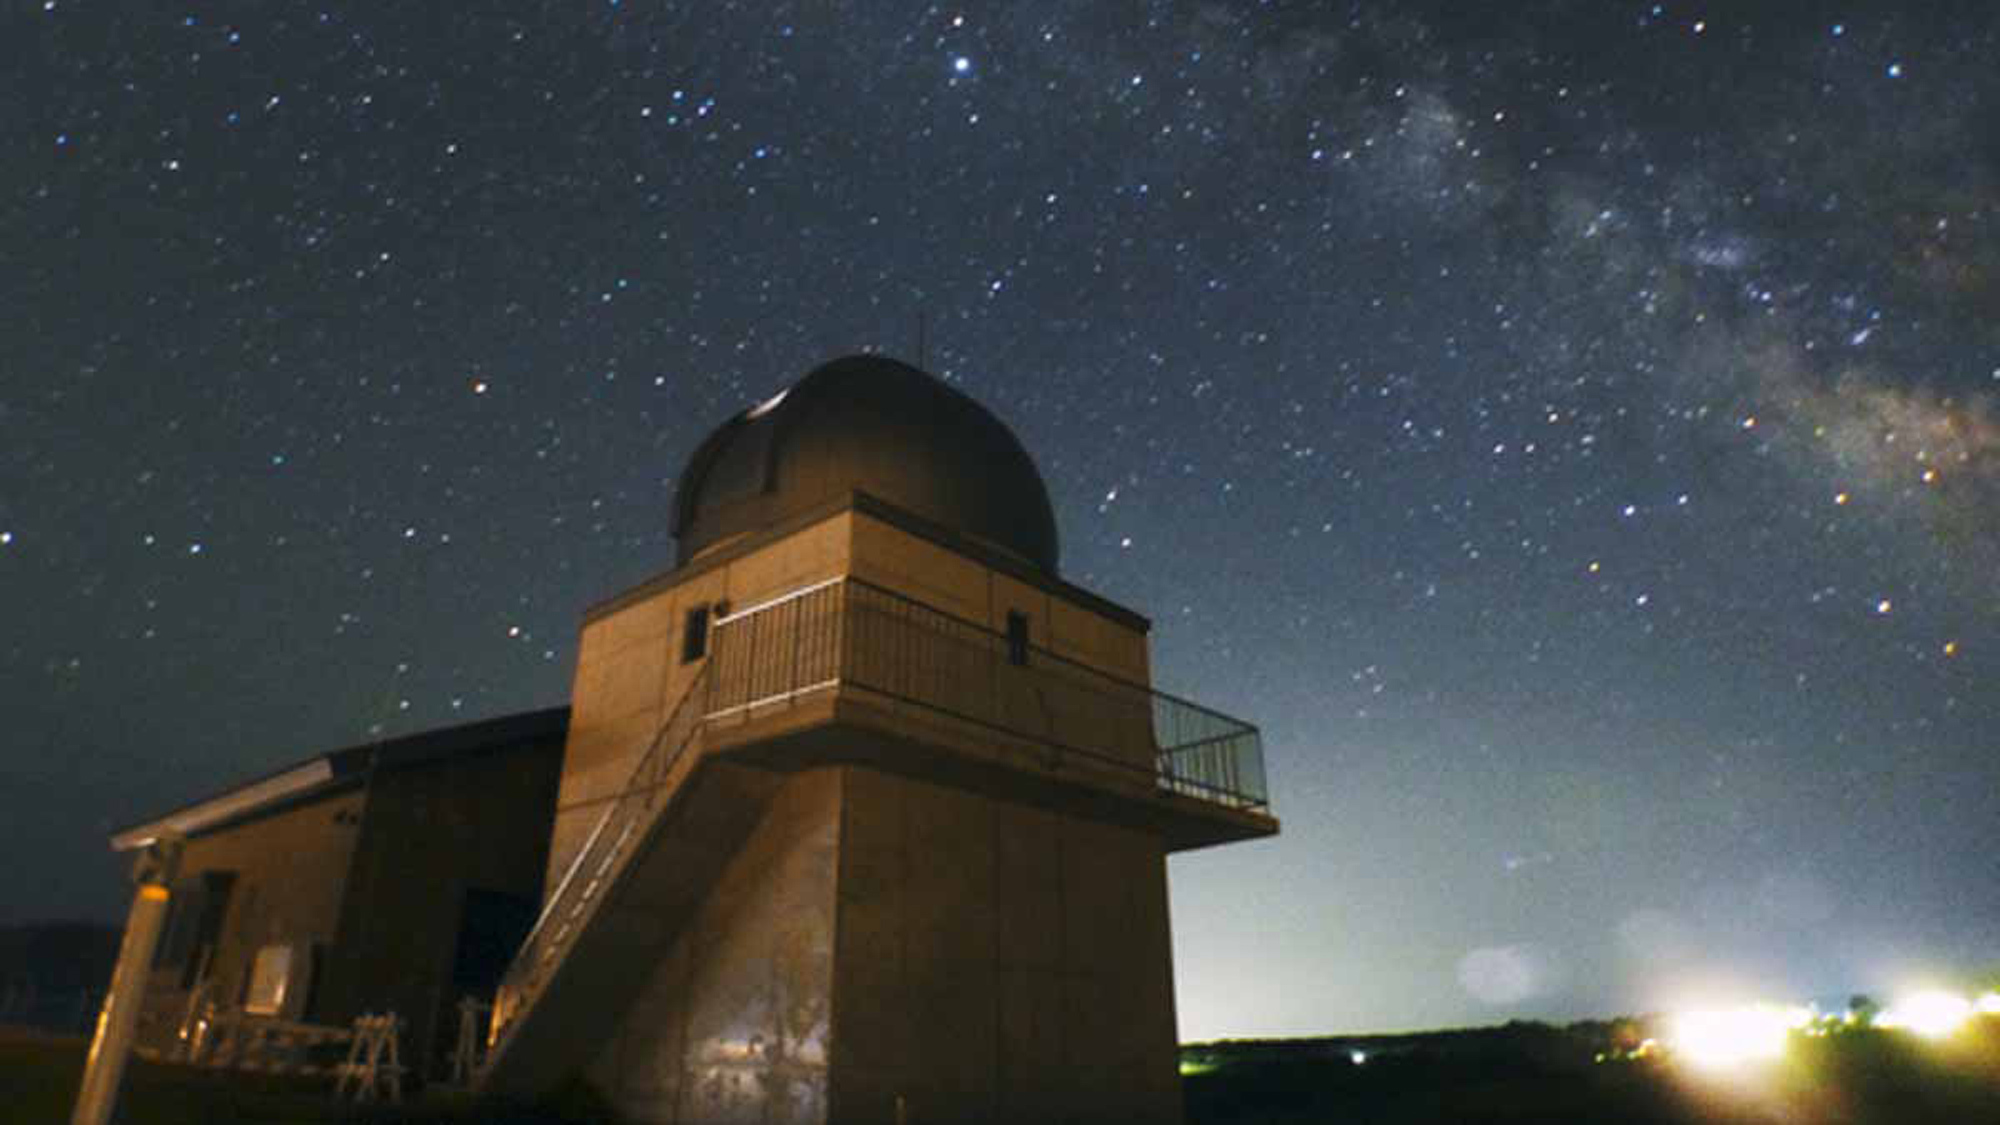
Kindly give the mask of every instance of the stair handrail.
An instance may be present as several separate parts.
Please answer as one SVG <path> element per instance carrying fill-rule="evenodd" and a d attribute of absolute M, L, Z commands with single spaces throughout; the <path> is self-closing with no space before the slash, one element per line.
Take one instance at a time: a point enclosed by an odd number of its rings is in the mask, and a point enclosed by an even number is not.
<path fill-rule="evenodd" d="M 704 707 L 699 706 L 710 674 L 706 660 L 636 763 L 623 788 L 616 793 L 551 894 L 499 983 L 492 1009 L 485 1065 L 497 1060 L 506 1037 L 541 994 L 570 939 L 582 929 L 582 913 L 604 897 L 599 892 L 614 878 L 632 853 L 623 846 L 634 838 L 631 823 L 608 832 L 623 813 L 636 822 L 637 815 L 653 812 L 663 781 L 702 728 Z"/>

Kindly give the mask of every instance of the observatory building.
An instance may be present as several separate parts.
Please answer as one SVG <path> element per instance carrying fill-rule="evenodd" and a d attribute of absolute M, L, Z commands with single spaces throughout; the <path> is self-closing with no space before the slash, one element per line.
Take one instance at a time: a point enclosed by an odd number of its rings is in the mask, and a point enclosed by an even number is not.
<path fill-rule="evenodd" d="M 550 813 L 544 805 L 539 912 L 497 984 L 479 1088 L 498 1097 L 532 1098 L 579 1078 L 631 1122 L 1178 1122 L 1181 1117 L 1165 862 L 1167 853 L 1274 834 L 1255 727 L 1151 688 L 1146 618 L 1060 578 L 1054 512 L 1036 467 L 1008 428 L 973 400 L 909 365 L 866 355 L 832 361 L 711 433 L 682 473 L 674 515 L 676 568 L 587 611 Z"/>

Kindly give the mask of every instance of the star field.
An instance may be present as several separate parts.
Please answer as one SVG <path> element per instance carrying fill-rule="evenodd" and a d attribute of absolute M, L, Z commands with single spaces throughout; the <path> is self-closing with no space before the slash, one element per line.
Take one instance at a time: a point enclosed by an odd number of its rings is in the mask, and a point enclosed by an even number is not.
<path fill-rule="evenodd" d="M 709 428 L 836 354 L 875 349 L 924 363 L 1005 418 L 1038 461 L 1058 507 L 1065 577 L 1152 616 L 1159 685 L 1261 724 L 1282 837 L 1172 861 L 1180 1021 L 1186 1037 L 1354 1031 L 1629 1011 L 1714 980 L 1811 997 L 1984 968 L 2000 957 L 1992 827 L 2000 816 L 2000 157 L 2000 18 L 1982 5 L 1389 4 L 897 6 L 853 4 L 222 5 L 138 10 L 53 0 L 4 15 L 0 368 L 0 802 L 5 846 L 4 919 L 118 915 L 124 889 L 106 831 L 319 750 L 564 700 L 582 608 L 671 565 L 670 498 L 682 463 Z"/>

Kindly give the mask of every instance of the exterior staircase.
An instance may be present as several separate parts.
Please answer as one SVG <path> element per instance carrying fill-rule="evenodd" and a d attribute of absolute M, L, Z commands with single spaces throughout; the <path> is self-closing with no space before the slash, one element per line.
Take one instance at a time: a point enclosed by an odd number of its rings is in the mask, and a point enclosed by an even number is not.
<path fill-rule="evenodd" d="M 837 727 L 867 732 L 873 744 L 888 746 L 920 715 L 928 733 L 888 769 L 983 768 L 1033 787 L 1058 777 L 1065 792 L 1086 792 L 1097 814 L 1152 826 L 1174 850 L 1272 834 L 1259 733 L 1250 724 L 1082 665 L 850 576 L 817 584 L 715 622 L 707 658 L 550 896 L 499 987 L 475 1091 L 511 1100 L 542 1096 L 584 1067 L 637 992 L 634 973 L 655 963 L 694 918 L 726 866 L 757 826 L 788 771 L 845 759 L 848 749 L 816 758 L 812 737 L 774 738 L 775 724 L 797 733 Z"/>
<path fill-rule="evenodd" d="M 777 779 L 764 771 L 703 761 L 700 744 L 708 675 L 706 668 L 693 681 L 638 762 L 626 786 L 604 814 L 548 901 L 496 993 L 486 1055 L 473 1086 L 481 1093 L 507 1098 L 532 1098 L 553 1089 L 587 1062 L 594 1039 L 578 1029 L 611 1027 L 633 992 L 633 966 L 653 962 L 689 921 L 726 863 L 757 823 Z"/>

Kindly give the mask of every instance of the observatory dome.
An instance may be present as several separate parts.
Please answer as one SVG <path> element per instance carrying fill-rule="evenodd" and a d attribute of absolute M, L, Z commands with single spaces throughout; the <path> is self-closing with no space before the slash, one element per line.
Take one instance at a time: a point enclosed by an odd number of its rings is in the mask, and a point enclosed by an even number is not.
<path fill-rule="evenodd" d="M 1015 555 L 1053 574 L 1058 560 L 1057 530 L 1049 496 L 1036 467 L 1010 429 L 976 401 L 917 368 L 886 358 L 858 354 L 824 363 L 779 394 L 723 423 L 694 452 L 679 482 L 674 521 L 681 566 L 727 540 L 764 529 L 850 492 L 862 492 L 962 535 Z"/>

